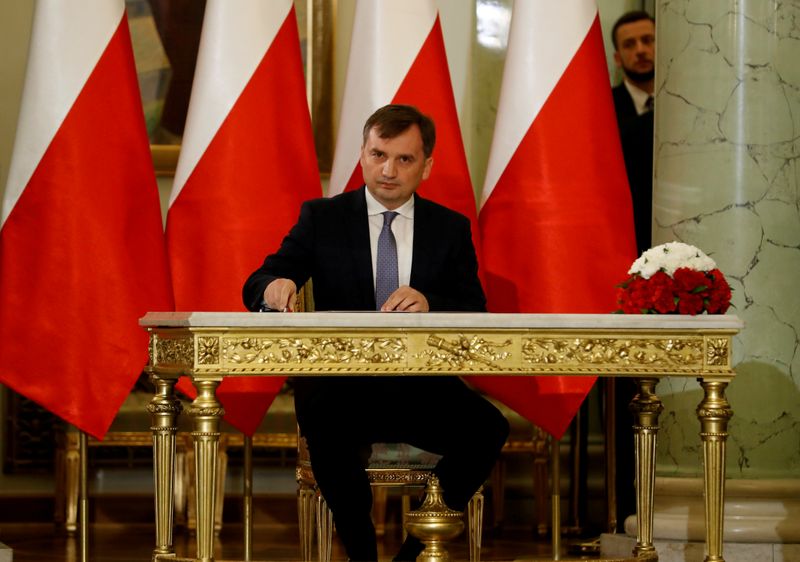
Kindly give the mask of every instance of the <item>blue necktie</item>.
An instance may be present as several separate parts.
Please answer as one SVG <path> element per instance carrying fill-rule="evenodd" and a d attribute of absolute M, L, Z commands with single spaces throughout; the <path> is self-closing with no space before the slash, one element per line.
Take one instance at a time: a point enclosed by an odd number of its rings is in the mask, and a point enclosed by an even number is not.
<path fill-rule="evenodd" d="M 390 225 L 398 213 L 391 211 L 382 212 L 384 219 L 384 223 L 378 239 L 376 271 L 376 288 L 375 292 L 376 308 L 378 311 L 389 297 L 399 286 L 397 250 L 396 241 Z"/>

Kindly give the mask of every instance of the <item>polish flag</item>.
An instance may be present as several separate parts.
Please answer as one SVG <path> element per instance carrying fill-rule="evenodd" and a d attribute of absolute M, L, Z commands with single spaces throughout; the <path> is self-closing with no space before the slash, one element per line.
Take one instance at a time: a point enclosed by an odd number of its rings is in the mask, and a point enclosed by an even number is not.
<path fill-rule="evenodd" d="M 0 222 L 0 381 L 95 437 L 102 438 L 147 362 L 148 337 L 137 321 L 149 310 L 173 310 L 159 202 L 123 1 L 39 0 L 36 6 L 22 105 Z"/>
<path fill-rule="evenodd" d="M 475 249 L 479 252 L 476 204 L 463 145 L 438 12 L 432 0 L 394 0 L 368 1 L 360 0 L 356 7 L 340 123 L 328 194 L 330 196 L 358 188 L 364 183 L 359 162 L 363 126 L 369 116 L 380 107 L 391 103 L 413 105 L 435 121 L 437 137 L 433 154 L 434 164 L 430 177 L 419 188 L 419 194 L 459 212 L 470 218 Z"/>
<path fill-rule="evenodd" d="M 497 119 L 480 209 L 483 262 L 489 310 L 495 312 L 582 313 L 611 313 L 615 308 L 615 287 L 636 255 L 631 202 L 615 118 L 597 10 L 594 0 L 569 2 L 515 1 Z M 555 436 L 561 437 L 596 377 L 544 377 L 470 380 Z"/>
<path fill-rule="evenodd" d="M 167 221 L 167 240 L 177 311 L 243 311 L 242 287 L 249 274 L 262 264 L 264 257 L 275 250 L 297 219 L 302 201 L 322 195 L 305 87 L 295 11 L 291 0 L 209 0 L 206 6 L 198 59 L 183 142 L 171 195 Z M 277 378 L 242 378 L 224 380 L 217 393 L 227 412 L 225 419 L 249 436 L 254 433 L 284 380 Z M 195 393 L 189 381 L 183 378 L 177 387 L 194 397 Z"/>

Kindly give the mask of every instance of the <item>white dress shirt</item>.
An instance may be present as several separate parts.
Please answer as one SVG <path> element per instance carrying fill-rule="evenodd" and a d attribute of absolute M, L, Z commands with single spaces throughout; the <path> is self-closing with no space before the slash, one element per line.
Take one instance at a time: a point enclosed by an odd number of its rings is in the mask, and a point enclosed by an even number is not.
<path fill-rule="evenodd" d="M 639 88 L 627 80 L 623 80 L 624 84 L 632 99 L 637 113 L 638 115 L 642 115 L 647 112 L 653 109 L 647 107 L 647 100 L 653 96 L 647 92 Z"/>
<path fill-rule="evenodd" d="M 398 256 L 398 276 L 399 286 L 409 285 L 412 261 L 414 225 L 414 196 L 398 208 L 393 210 L 398 213 L 391 225 L 391 229 L 395 237 Z M 372 196 L 369 190 L 365 188 L 365 192 L 368 216 L 372 264 L 373 288 L 375 284 L 378 238 L 383 227 L 384 219 L 382 213 L 388 210 Z"/>

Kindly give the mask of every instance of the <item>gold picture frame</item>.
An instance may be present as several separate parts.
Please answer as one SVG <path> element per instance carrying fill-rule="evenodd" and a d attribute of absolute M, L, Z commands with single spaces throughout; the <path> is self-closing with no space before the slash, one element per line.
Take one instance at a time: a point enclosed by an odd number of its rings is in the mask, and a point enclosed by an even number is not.
<path fill-rule="evenodd" d="M 320 173 L 327 174 L 331 169 L 333 154 L 333 32 L 336 0 L 294 0 L 298 23 L 301 43 L 303 47 L 308 100 Z M 151 153 L 155 172 L 157 177 L 169 177 L 174 176 L 180 152 L 180 144 L 151 144 Z"/>

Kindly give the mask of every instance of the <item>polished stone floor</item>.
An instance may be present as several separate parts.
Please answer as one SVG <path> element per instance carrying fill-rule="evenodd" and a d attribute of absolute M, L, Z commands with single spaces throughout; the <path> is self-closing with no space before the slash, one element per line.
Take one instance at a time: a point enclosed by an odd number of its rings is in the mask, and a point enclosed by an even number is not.
<path fill-rule="evenodd" d="M 91 471 L 90 491 L 88 562 L 150 561 L 155 541 L 151 470 L 139 469 L 104 469 Z M 13 548 L 13 562 L 77 562 L 81 560 L 79 540 L 56 527 L 53 522 L 53 481 L 51 476 L 0 475 L 0 542 Z M 291 469 L 257 469 L 254 488 L 254 531 L 252 557 L 254 561 L 286 561 L 299 559 L 299 540 L 296 519 L 296 486 Z M 482 560 L 520 560 L 553 559 L 550 538 L 537 536 L 533 522 L 533 498 L 511 487 L 506 497 L 506 518 L 501 526 L 492 526 L 487 520 L 482 551 Z M 216 542 L 215 560 L 243 560 L 243 528 L 241 522 L 241 505 L 238 494 L 241 487 L 241 472 L 235 467 L 228 472 L 223 528 Z M 390 499 L 386 533 L 382 540 L 381 560 L 391 560 L 401 541 L 399 498 Z M 189 531 L 177 527 L 174 538 L 176 556 L 191 557 L 196 553 L 196 539 Z M 454 540 L 449 550 L 453 560 L 466 560 L 468 556 L 466 538 Z M 345 560 L 342 549 L 334 542 L 334 560 Z M 561 558 L 567 554 L 568 537 L 565 537 Z"/>
<path fill-rule="evenodd" d="M 78 539 L 54 531 L 52 524 L 0 524 L 0 541 L 13 548 L 13 562 L 77 562 L 81 559 Z M 152 554 L 154 535 L 152 526 L 144 524 L 118 525 L 120 524 L 92 524 L 89 539 L 89 562 L 132 562 L 149 560 Z M 492 531 L 485 538 L 482 553 L 482 560 L 530 560 L 553 559 L 549 541 L 537 540 L 528 529 Z M 253 561 L 290 561 L 300 559 L 296 525 L 278 525 L 258 526 L 254 529 Z M 241 525 L 228 525 L 222 532 L 216 542 L 215 559 L 220 560 L 243 560 Z M 195 551 L 195 538 L 179 531 L 174 540 L 176 555 L 191 557 Z M 380 555 L 382 560 L 390 560 L 399 544 L 399 533 L 391 532 L 384 538 Z M 452 560 L 466 560 L 468 556 L 465 542 L 458 539 L 449 548 Z M 335 544 L 333 560 L 345 560 L 342 550 Z M 564 559 L 566 551 L 560 555 Z"/>

